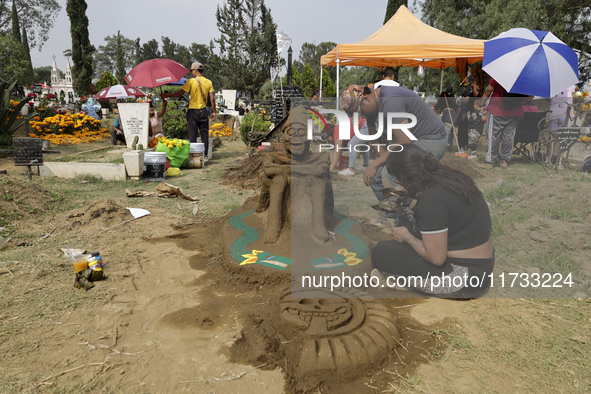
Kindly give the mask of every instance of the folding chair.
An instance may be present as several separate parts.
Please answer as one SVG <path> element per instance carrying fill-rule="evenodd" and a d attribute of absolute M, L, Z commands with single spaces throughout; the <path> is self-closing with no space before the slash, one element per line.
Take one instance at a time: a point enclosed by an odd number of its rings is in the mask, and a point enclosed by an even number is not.
<path fill-rule="evenodd" d="M 525 112 L 523 117 L 519 122 L 516 129 L 516 133 L 514 139 L 514 149 L 513 154 L 522 156 L 534 163 L 539 162 L 539 152 L 540 146 L 538 142 L 542 131 L 541 127 L 547 116 L 547 112 Z"/>

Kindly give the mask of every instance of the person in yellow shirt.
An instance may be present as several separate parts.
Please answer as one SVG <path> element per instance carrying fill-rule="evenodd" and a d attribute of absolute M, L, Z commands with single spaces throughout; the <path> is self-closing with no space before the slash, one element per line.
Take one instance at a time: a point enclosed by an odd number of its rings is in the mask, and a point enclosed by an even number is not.
<path fill-rule="evenodd" d="M 177 97 L 182 96 L 185 92 L 190 94 L 189 108 L 187 112 L 187 120 L 189 132 L 189 138 L 190 142 L 196 142 L 199 131 L 202 143 L 204 144 L 204 151 L 208 153 L 209 131 L 209 119 L 206 106 L 208 94 L 212 105 L 212 111 L 211 118 L 214 122 L 216 118 L 216 112 L 213 86 L 211 81 L 203 76 L 203 65 L 199 62 L 194 62 L 191 67 L 193 78 L 187 80 L 180 90 L 175 93 L 161 93 L 160 98 Z"/>

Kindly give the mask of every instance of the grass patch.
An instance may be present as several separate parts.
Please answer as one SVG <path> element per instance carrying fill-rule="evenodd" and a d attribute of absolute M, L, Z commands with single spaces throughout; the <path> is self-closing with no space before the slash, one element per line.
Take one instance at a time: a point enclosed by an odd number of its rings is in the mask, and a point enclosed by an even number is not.
<path fill-rule="evenodd" d="M 534 215 L 534 211 L 528 208 L 510 207 L 504 212 L 491 213 L 492 234 L 494 238 L 504 234 L 509 230 L 513 230 L 516 223 L 521 223 L 526 221 Z"/>
<path fill-rule="evenodd" d="M 492 371 L 474 371 L 480 375 L 483 384 L 498 379 L 506 380 L 504 392 L 553 392 L 588 393 L 591 388 L 591 371 L 588 367 L 591 356 L 591 348 L 587 337 L 588 315 L 584 312 L 589 306 L 589 299 L 583 302 L 573 299 L 516 299 L 512 300 L 498 300 L 479 307 L 471 305 L 472 316 L 480 331 L 486 336 L 482 346 L 471 348 L 461 349 L 463 358 L 482 365 L 491 362 L 495 365 L 502 365 L 511 375 L 498 376 Z M 490 391 L 484 388 L 483 392 Z"/>
<path fill-rule="evenodd" d="M 507 198 L 516 195 L 517 190 L 519 189 L 519 184 L 515 181 L 503 181 L 500 185 L 496 184 L 492 187 L 487 189 L 483 192 L 486 201 L 487 201 L 493 205 L 497 205 Z"/>
<path fill-rule="evenodd" d="M 538 224 L 530 226 L 529 230 L 531 231 L 535 231 L 547 228 L 551 227 L 550 226 L 546 220 L 542 219 L 538 219 Z"/>
<path fill-rule="evenodd" d="M 548 250 L 539 250 L 534 256 L 531 261 L 532 265 L 540 268 L 542 272 L 559 272 L 565 274 L 567 274 L 576 270 L 581 266 L 581 262 L 577 263 L 571 256 L 571 253 L 574 249 L 574 241 L 570 241 L 566 238 L 551 238 Z"/>
<path fill-rule="evenodd" d="M 577 215 L 572 212 L 570 202 L 564 202 L 554 205 L 547 205 L 541 209 L 540 213 L 550 219 L 563 220 L 570 222 L 581 220 Z"/>
<path fill-rule="evenodd" d="M 240 207 L 240 204 L 238 202 L 235 202 L 228 204 L 224 206 L 224 210 L 229 211 L 230 211 L 239 207 Z"/>

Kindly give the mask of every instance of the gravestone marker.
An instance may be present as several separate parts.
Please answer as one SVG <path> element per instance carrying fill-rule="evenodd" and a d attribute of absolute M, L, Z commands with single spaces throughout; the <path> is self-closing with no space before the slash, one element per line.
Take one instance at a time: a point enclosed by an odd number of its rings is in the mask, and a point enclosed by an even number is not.
<path fill-rule="evenodd" d="M 13 138 L 13 143 L 14 151 L 13 149 L 15 166 L 28 166 L 28 178 L 32 180 L 32 175 L 31 166 L 39 166 L 43 165 L 43 140 L 36 138 Z"/>
<path fill-rule="evenodd" d="M 138 144 L 143 144 L 144 148 L 147 148 L 148 144 L 149 120 L 149 103 L 120 103 L 118 105 L 119 111 L 127 146 L 130 150 L 135 136 L 139 137 Z"/>
<path fill-rule="evenodd" d="M 560 127 L 557 131 L 557 138 L 559 142 L 561 151 L 566 151 L 570 149 L 577 141 L 580 135 L 580 127 L 574 127 L 570 128 L 566 127 Z"/>
<path fill-rule="evenodd" d="M 39 166 L 43 165 L 43 140 L 38 138 L 13 138 L 14 158 L 15 166 Z"/>

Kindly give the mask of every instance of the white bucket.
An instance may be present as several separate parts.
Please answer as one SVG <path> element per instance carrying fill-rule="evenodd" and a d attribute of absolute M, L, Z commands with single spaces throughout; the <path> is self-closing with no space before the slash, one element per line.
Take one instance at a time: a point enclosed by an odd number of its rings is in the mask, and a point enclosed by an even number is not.
<path fill-rule="evenodd" d="M 145 152 L 144 157 L 144 178 L 149 181 L 165 181 L 166 156 L 166 152 Z"/>
<path fill-rule="evenodd" d="M 185 166 L 188 168 L 201 168 L 203 164 L 204 148 L 204 143 L 190 143 L 190 147 L 189 156 Z"/>

